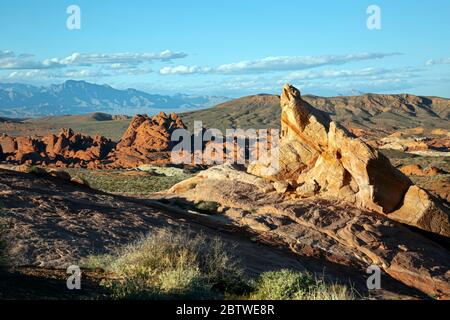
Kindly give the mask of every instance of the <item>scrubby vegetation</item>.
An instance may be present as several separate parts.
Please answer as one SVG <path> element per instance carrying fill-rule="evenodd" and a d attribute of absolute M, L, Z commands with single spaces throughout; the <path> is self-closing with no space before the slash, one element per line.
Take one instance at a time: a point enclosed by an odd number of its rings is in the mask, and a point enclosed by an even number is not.
<path fill-rule="evenodd" d="M 28 167 L 27 173 L 29 173 L 37 175 L 46 175 L 46 171 L 43 169 L 37 166 L 33 166 L 35 165 Z"/>
<path fill-rule="evenodd" d="M 190 173 L 185 173 L 172 176 L 158 175 L 143 172 L 112 170 L 97 170 L 75 169 L 65 169 L 73 177 L 77 176 L 85 180 L 91 188 L 110 193 L 131 194 L 146 194 L 161 191 L 167 189 L 180 182 L 192 176 Z"/>
<path fill-rule="evenodd" d="M 0 201 L 0 269 L 6 265 L 7 263 L 7 256 L 6 252 L 7 248 L 7 242 L 6 235 L 9 224 L 6 212 L 3 207 L 3 205 Z"/>
<path fill-rule="evenodd" d="M 175 232 L 163 229 L 135 244 L 126 247 L 115 255 L 92 257 L 87 261 L 87 265 L 93 267 L 99 267 L 115 274 L 120 279 L 104 281 L 103 285 L 109 289 L 113 298 L 137 299 L 141 298 L 150 299 L 208 299 L 221 298 L 225 293 L 242 294 L 248 286 L 243 279 L 243 272 L 237 260 L 218 238 L 210 239 L 200 234 L 194 235 L 188 231 Z"/>
<path fill-rule="evenodd" d="M 194 204 L 195 210 L 196 210 L 201 213 L 208 214 L 217 214 L 220 206 L 219 203 L 211 201 L 200 201 Z"/>
<path fill-rule="evenodd" d="M 231 252 L 232 249 L 217 238 L 211 239 L 203 235 L 180 230 L 176 232 L 167 229 L 163 229 L 134 244 L 128 246 L 113 255 L 95 256 L 88 259 L 85 263 L 85 267 L 96 268 L 101 268 L 114 275 L 111 280 L 103 280 L 102 285 L 108 289 L 112 298 L 117 299 L 251 299 L 276 300 L 309 299 L 327 300 L 354 299 L 354 295 L 347 287 L 334 284 L 329 285 L 322 279 L 317 279 L 309 274 L 286 270 L 263 273 L 257 280 L 247 278 L 239 261 Z"/>
<path fill-rule="evenodd" d="M 310 274 L 283 269 L 284 270 L 263 273 L 260 277 L 255 287 L 255 291 L 251 294 L 250 298 L 260 300 L 351 300 L 355 299 L 354 293 L 345 286 L 334 284 L 327 284 L 323 278 L 317 278 Z"/>

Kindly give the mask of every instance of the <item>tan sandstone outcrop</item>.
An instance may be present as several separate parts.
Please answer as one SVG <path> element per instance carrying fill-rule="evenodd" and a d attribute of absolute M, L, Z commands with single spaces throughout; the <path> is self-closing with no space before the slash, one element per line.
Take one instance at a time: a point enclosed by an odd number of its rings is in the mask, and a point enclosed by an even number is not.
<path fill-rule="evenodd" d="M 392 218 L 432 232 L 450 236 L 450 228 L 449 215 L 446 209 L 434 203 L 432 198 L 424 191 L 416 192 L 417 189 L 407 177 L 391 165 L 387 158 L 339 125 L 331 120 L 327 114 L 316 109 L 302 99 L 299 90 L 289 85 L 285 85 L 281 97 L 281 138 L 279 146 L 279 168 L 266 159 L 261 159 L 249 165 L 248 172 L 275 182 L 282 181 L 289 182 L 291 189 L 296 191 L 299 196 L 307 198 L 318 194 L 322 196 L 335 198 L 352 203 L 359 207 L 389 215 L 394 212 Z M 424 201 L 430 205 L 417 206 L 413 204 Z M 404 216 L 410 214 L 411 220 Z"/>
<path fill-rule="evenodd" d="M 289 199 L 269 188 L 267 180 L 249 174 L 235 166 L 225 164 L 202 171 L 194 177 L 179 183 L 166 192 L 155 196 L 177 204 L 183 199 L 192 204 L 201 201 L 212 201 L 219 205 L 220 215 L 210 218 L 235 224 L 253 230 L 263 239 L 278 239 L 293 251 L 301 256 L 311 256 L 318 259 L 326 259 L 342 265 L 360 268 L 364 274 L 368 266 L 376 264 L 388 274 L 407 285 L 418 289 L 430 295 L 443 299 L 450 299 L 450 273 L 448 269 L 450 258 L 447 249 L 383 215 L 376 214 L 339 201 L 333 201 L 317 197 L 302 199 Z"/>

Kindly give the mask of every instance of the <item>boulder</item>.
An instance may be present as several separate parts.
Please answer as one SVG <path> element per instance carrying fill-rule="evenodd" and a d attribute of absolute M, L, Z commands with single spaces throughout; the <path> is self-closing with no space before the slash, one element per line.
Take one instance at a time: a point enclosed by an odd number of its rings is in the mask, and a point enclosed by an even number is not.
<path fill-rule="evenodd" d="M 408 176 L 435 176 L 441 173 L 444 173 L 438 168 L 434 167 L 430 167 L 426 169 L 423 169 L 420 165 L 414 164 L 410 164 L 412 165 L 407 165 L 400 168 L 401 172 Z"/>
<path fill-rule="evenodd" d="M 448 208 L 442 205 L 424 190 L 417 186 L 413 185 L 408 190 L 404 197 L 403 205 L 397 210 L 388 215 L 391 219 L 426 230 L 431 232 L 450 237 L 450 226 Z"/>
<path fill-rule="evenodd" d="M 2 147 L 3 153 L 8 154 L 14 153 L 17 149 L 17 144 L 14 138 L 4 134 L 1 136 L 0 137 L 0 146 Z"/>

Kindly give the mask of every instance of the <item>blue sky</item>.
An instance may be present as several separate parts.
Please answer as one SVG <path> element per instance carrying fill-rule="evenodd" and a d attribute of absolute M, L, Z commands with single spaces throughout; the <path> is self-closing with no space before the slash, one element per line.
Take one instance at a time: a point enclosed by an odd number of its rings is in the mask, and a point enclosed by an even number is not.
<path fill-rule="evenodd" d="M 393 93 L 405 92 L 422 95 L 450 96 L 450 0 L 400 0 L 290 1 L 247 0 L 207 1 L 201 0 L 143 1 L 29 0 L 17 0 L 0 2 L 0 82 L 22 82 L 43 85 L 74 79 L 107 84 L 120 88 L 132 87 L 154 93 L 178 93 L 236 96 L 260 93 L 278 93 L 284 82 L 289 82 L 301 88 L 304 93 L 323 95 L 350 94 L 360 92 Z M 74 4 L 81 8 L 81 30 L 70 30 L 66 27 L 67 7 Z M 377 5 L 381 10 L 381 30 L 369 30 L 366 25 L 368 15 L 366 11 L 369 5 Z"/>

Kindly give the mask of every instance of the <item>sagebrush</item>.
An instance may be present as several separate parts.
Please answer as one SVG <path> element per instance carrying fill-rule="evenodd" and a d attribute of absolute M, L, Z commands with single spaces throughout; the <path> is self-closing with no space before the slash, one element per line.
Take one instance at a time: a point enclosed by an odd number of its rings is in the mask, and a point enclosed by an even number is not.
<path fill-rule="evenodd" d="M 114 299 L 228 299 L 281 300 L 344 300 L 355 299 L 354 291 L 345 286 L 334 284 L 329 284 L 322 278 L 317 278 L 308 273 L 303 273 L 290 270 L 281 270 L 262 273 L 257 279 L 248 278 L 240 261 L 233 253 L 233 247 L 217 238 L 210 238 L 202 234 L 195 234 L 187 230 L 179 230 L 163 229 L 152 233 L 147 237 L 120 250 L 116 254 L 90 257 L 86 262 L 84 266 L 94 268 L 101 268 L 115 276 L 103 281 L 102 285 L 106 287 Z"/>
<path fill-rule="evenodd" d="M 117 275 L 119 279 L 106 281 L 102 284 L 111 290 L 111 294 L 115 298 L 138 299 L 142 298 L 169 299 L 183 298 L 188 299 L 208 299 L 221 298 L 227 293 L 240 293 L 248 287 L 244 279 L 244 274 L 237 258 L 233 256 L 229 247 L 217 238 L 208 238 L 201 234 L 194 234 L 188 231 L 173 232 L 167 229 L 163 229 L 152 234 L 146 238 L 121 250 L 117 254 L 89 258 L 87 265 L 93 267 L 100 267 Z"/>

